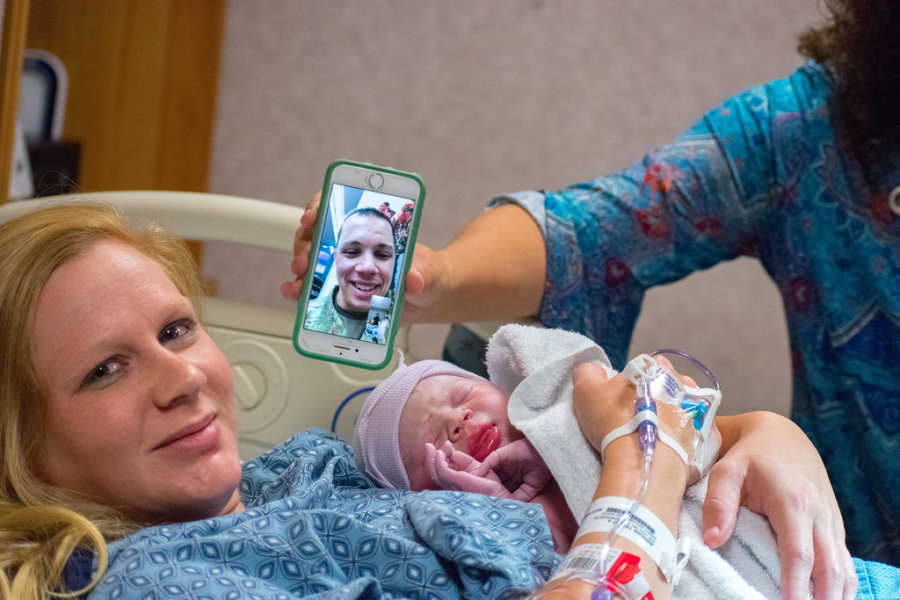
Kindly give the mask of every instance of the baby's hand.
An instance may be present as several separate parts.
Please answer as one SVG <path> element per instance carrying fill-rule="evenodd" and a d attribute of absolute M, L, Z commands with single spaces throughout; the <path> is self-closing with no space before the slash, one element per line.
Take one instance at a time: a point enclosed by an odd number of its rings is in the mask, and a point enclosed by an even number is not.
<path fill-rule="evenodd" d="M 512 498 L 525 501 L 529 501 L 541 493 L 552 480 L 552 475 L 536 449 L 526 439 L 522 438 L 499 448 L 486 457 L 482 466 L 496 473 L 507 489 L 512 490 Z"/>
<path fill-rule="evenodd" d="M 492 470 L 483 468 L 482 464 L 467 454 L 456 450 L 448 440 L 439 450 L 431 443 L 425 443 L 426 458 L 425 462 L 432 480 L 441 489 L 470 492 L 504 498 L 511 497 L 509 490 L 505 487 L 498 476 Z"/>
<path fill-rule="evenodd" d="M 522 439 L 497 449 L 481 463 L 465 453 L 457 450 L 448 441 L 438 450 L 431 444 L 426 444 L 426 462 L 432 479 L 440 488 L 465 491 L 529 502 L 542 492 L 551 480 L 551 474 L 531 444 Z"/>

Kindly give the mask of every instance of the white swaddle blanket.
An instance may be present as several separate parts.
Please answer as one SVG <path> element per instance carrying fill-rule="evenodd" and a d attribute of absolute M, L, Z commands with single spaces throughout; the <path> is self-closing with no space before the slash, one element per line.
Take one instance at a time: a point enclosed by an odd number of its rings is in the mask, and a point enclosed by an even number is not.
<path fill-rule="evenodd" d="M 524 434 L 539 452 L 561 488 L 573 514 L 579 522 L 590 503 L 599 479 L 600 457 L 583 437 L 572 409 L 572 373 L 578 364 L 592 362 L 602 365 L 611 377 L 615 373 L 603 349 L 584 336 L 567 331 L 506 324 L 492 336 L 488 346 L 486 362 L 491 381 L 510 395 L 508 412 L 511 423 Z M 780 567 L 774 535 L 766 519 L 744 508 L 740 509 L 733 535 L 723 546 L 714 551 L 702 543 L 702 504 L 706 493 L 707 477 L 687 489 L 679 519 L 679 536 L 690 539 L 690 558 L 674 589 L 674 596 L 685 600 L 698 598 L 745 599 L 780 598 Z"/>

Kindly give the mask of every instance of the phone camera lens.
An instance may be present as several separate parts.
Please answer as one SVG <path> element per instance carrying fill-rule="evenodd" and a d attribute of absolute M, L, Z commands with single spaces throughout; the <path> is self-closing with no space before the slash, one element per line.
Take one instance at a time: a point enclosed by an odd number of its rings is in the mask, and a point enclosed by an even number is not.
<path fill-rule="evenodd" d="M 383 176 L 377 173 L 371 173 L 368 178 L 368 182 L 371 187 L 376 190 L 381 188 L 384 182 Z"/>

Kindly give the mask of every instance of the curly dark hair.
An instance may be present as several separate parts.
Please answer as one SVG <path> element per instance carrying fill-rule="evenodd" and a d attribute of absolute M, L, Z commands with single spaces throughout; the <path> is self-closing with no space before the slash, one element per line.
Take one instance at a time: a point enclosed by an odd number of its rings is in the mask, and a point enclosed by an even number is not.
<path fill-rule="evenodd" d="M 822 0 L 830 15 L 825 24 L 811 28 L 800 36 L 797 51 L 827 67 L 836 80 L 836 106 L 839 132 L 862 163 L 872 165 L 880 147 L 888 144 L 898 149 L 900 140 L 900 0 Z"/>

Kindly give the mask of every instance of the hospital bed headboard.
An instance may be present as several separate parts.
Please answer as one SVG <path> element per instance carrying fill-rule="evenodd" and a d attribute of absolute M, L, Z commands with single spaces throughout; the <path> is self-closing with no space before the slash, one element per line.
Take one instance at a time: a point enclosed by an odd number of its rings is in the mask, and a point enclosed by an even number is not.
<path fill-rule="evenodd" d="M 235 392 L 239 413 L 239 444 L 242 458 L 247 459 L 281 442 L 297 431 L 315 426 L 335 432 L 349 442 L 358 411 L 369 390 L 396 367 L 400 353 L 396 351 L 390 364 L 378 372 L 310 359 L 296 353 L 291 343 L 294 315 L 287 301 L 285 310 L 246 305 L 210 297 L 203 299 L 202 315 L 205 326 L 229 360 L 235 377 Z M 127 191 L 49 197 L 0 205 L 0 222 L 53 203 L 77 200 L 97 201 L 114 205 L 136 223 L 154 222 L 173 233 L 192 240 L 229 242 L 283 252 L 286 274 L 292 253 L 293 238 L 302 211 L 298 207 L 272 202 L 231 196 L 183 192 Z M 397 349 L 406 351 L 409 333 L 402 328 L 396 339 Z"/>

